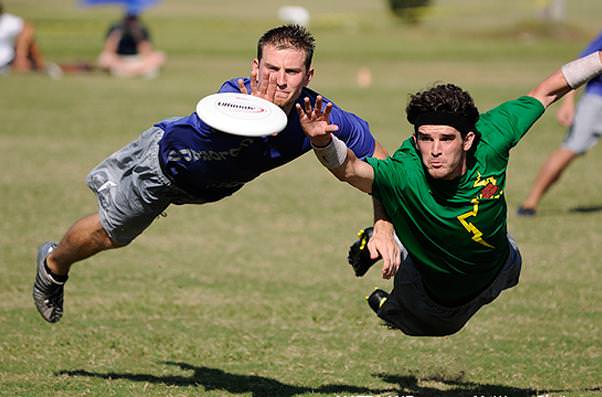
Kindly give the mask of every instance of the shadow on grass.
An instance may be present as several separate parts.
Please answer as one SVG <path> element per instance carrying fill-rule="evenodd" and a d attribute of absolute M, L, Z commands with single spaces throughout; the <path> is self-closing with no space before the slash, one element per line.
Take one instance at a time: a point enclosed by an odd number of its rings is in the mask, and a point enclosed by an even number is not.
<path fill-rule="evenodd" d="M 570 209 L 569 212 L 574 213 L 591 213 L 598 212 L 602 211 L 602 205 L 598 205 L 594 206 L 581 206 L 575 207 Z"/>
<path fill-rule="evenodd" d="M 602 205 L 592 205 L 590 206 L 578 206 L 567 209 L 559 208 L 548 208 L 541 210 L 537 211 L 536 215 L 532 216 L 527 216 L 523 215 L 518 217 L 525 219 L 535 219 L 545 217 L 556 217 L 568 214 L 591 214 L 599 212 L 602 212 Z M 516 214 L 516 211 L 513 212 Z"/>
<path fill-rule="evenodd" d="M 411 375 L 404 376 L 380 373 L 374 375 L 382 380 L 395 386 L 396 392 L 398 396 L 409 395 L 417 397 L 490 397 L 496 396 L 513 397 L 531 397 L 544 395 L 552 393 L 571 393 L 602 391 L 602 387 L 596 387 L 584 389 L 560 390 L 537 390 L 529 388 L 521 388 L 508 386 L 476 383 L 463 380 L 464 374 L 454 377 L 438 375 L 419 379 Z M 439 388 L 424 386 L 420 384 L 429 382 L 442 384 Z"/>
<path fill-rule="evenodd" d="M 137 382 L 145 382 L 159 384 L 164 384 L 168 386 L 201 386 L 207 391 L 220 391 L 235 394 L 241 394 L 250 393 L 254 396 L 279 396 L 286 397 L 309 393 L 327 393 L 339 395 L 354 395 L 381 394 L 392 390 L 373 389 L 362 387 L 358 387 L 350 385 L 334 384 L 323 385 L 315 388 L 285 384 L 275 379 L 256 375 L 245 375 L 228 373 L 220 369 L 192 365 L 180 362 L 165 362 L 165 364 L 176 366 L 183 370 L 190 370 L 194 372 L 189 376 L 158 376 L 147 374 L 123 373 L 99 373 L 83 370 L 61 371 L 55 375 L 80 376 L 107 379 L 124 379 Z"/>
<path fill-rule="evenodd" d="M 290 385 L 271 378 L 255 375 L 245 375 L 228 373 L 220 369 L 189 365 L 188 363 L 167 361 L 163 364 L 176 366 L 183 370 L 194 371 L 190 376 L 171 375 L 159 376 L 148 374 L 124 373 L 100 373 L 83 370 L 59 371 L 56 376 L 76 376 L 115 380 L 122 379 L 133 381 L 184 387 L 194 386 L 203 387 L 205 391 L 219 391 L 235 394 L 251 393 L 252 396 L 267 396 L 290 397 L 303 394 L 315 393 L 332 394 L 343 396 L 372 395 L 430 397 L 496 396 L 515 397 L 529 397 L 549 393 L 571 393 L 591 391 L 602 391 L 602 387 L 574 390 L 534 390 L 500 385 L 482 384 L 464 381 L 463 374 L 455 377 L 445 376 L 434 376 L 420 379 L 412 375 L 372 374 L 392 386 L 386 389 L 376 389 L 340 384 L 330 384 L 317 387 L 310 387 Z M 429 382 L 440 383 L 441 387 L 432 387 L 420 385 Z"/>

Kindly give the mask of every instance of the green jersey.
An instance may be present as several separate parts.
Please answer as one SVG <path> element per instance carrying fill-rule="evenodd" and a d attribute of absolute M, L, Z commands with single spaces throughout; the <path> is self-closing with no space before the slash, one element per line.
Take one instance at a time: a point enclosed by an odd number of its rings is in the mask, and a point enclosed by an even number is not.
<path fill-rule="evenodd" d="M 526 96 L 505 103 L 481 115 L 475 127 L 481 137 L 476 141 L 476 146 L 467 159 L 467 172 L 455 181 L 437 180 L 430 177 L 423 167 L 419 153 L 415 147 L 412 138 L 407 139 L 391 158 L 380 160 L 373 158 L 366 159 L 374 169 L 373 194 L 382 203 L 393 223 L 398 236 L 422 275 L 425 288 L 437 300 L 444 303 L 453 303 L 465 301 L 478 294 L 491 283 L 507 259 L 509 252 L 509 244 L 507 236 L 507 207 L 504 192 L 510 150 L 544 112 L 544 107 L 536 98 Z"/>

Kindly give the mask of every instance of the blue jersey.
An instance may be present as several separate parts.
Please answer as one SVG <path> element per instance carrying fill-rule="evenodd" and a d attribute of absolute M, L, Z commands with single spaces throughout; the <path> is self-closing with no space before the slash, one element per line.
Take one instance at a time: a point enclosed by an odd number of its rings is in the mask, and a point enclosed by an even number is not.
<path fill-rule="evenodd" d="M 213 129 L 206 124 L 194 113 L 186 117 L 165 120 L 155 124 L 165 132 L 159 144 L 160 151 L 159 158 L 163 171 L 180 188 L 202 201 L 215 201 L 232 194 L 261 174 L 289 162 L 305 153 L 311 149 L 310 141 L 303 133 L 296 110 L 293 108 L 288 117 L 287 127 L 276 136 L 253 138 L 231 135 Z M 361 159 L 372 156 L 375 148 L 375 141 L 369 130 L 368 123 L 354 114 L 345 111 L 333 104 L 330 119 L 331 123 L 338 125 L 339 129 L 336 134 Z M 297 102 L 303 104 L 303 98 L 308 97 L 313 105 L 319 93 L 304 87 Z M 237 79 L 232 79 L 223 84 L 218 92 L 240 92 L 236 83 Z M 250 92 L 250 82 L 245 78 L 245 84 Z M 325 102 L 332 102 L 325 98 Z"/>
<path fill-rule="evenodd" d="M 600 75 L 588 81 L 585 90 L 586 93 L 595 95 L 602 96 L 602 76 Z M 581 57 L 585 56 L 597 51 L 602 51 L 602 31 L 588 46 L 581 54 Z"/>

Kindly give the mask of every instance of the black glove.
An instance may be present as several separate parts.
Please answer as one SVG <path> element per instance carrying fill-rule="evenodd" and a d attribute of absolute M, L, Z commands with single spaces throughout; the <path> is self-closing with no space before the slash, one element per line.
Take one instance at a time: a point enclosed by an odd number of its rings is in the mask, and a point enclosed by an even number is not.
<path fill-rule="evenodd" d="M 370 257 L 370 253 L 367 245 L 373 233 L 373 227 L 368 227 L 358 232 L 358 240 L 353 243 L 350 247 L 347 259 L 349 264 L 351 265 L 355 273 L 356 277 L 361 277 L 381 258 L 371 259 Z"/>

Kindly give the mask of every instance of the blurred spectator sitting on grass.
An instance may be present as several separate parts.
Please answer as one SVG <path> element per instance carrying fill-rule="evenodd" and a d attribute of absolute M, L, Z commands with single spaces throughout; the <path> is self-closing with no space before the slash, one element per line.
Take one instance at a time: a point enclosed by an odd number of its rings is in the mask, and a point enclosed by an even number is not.
<path fill-rule="evenodd" d="M 54 64 L 46 63 L 42 54 L 35 40 L 35 31 L 33 25 L 23 19 L 23 18 L 4 12 L 2 2 L 0 2 L 0 73 L 5 73 L 11 70 L 18 72 L 23 72 L 34 71 L 46 73 L 52 77 L 57 78 L 62 75 L 60 68 Z"/>
<path fill-rule="evenodd" d="M 103 50 L 98 59 L 98 66 L 115 76 L 124 77 L 141 77 L 152 78 L 156 77 L 162 65 L 165 63 L 166 57 L 164 53 L 153 49 L 150 39 L 150 35 L 148 30 L 140 20 L 137 15 L 128 14 L 119 22 L 112 25 L 107 34 Z"/>

